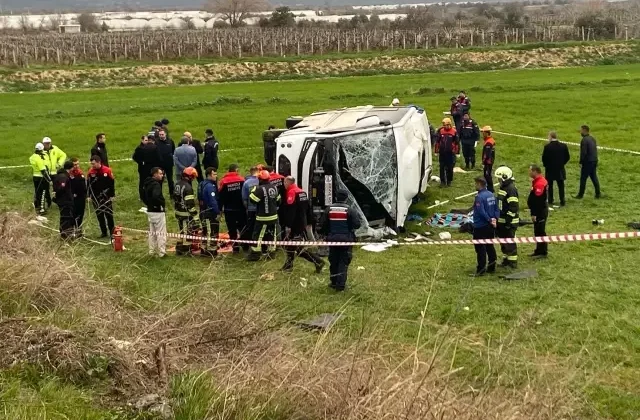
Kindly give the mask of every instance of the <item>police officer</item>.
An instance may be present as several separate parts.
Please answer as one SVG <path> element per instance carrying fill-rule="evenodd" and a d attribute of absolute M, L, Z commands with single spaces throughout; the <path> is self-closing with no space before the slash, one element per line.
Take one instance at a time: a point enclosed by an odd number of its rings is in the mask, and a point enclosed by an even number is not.
<path fill-rule="evenodd" d="M 290 241 L 304 241 L 308 239 L 307 234 L 307 230 L 313 222 L 313 216 L 309 198 L 306 192 L 297 186 L 293 177 L 289 176 L 284 179 L 284 186 L 286 190 L 286 197 L 281 207 L 282 211 L 282 217 L 281 222 L 285 227 L 285 232 L 284 239 Z M 282 269 L 284 271 L 292 271 L 295 257 L 299 256 L 314 264 L 316 269 L 316 273 L 320 273 L 325 264 L 319 256 L 302 246 L 286 246 L 287 259 Z"/>
<path fill-rule="evenodd" d="M 489 192 L 494 192 L 492 170 L 495 159 L 495 141 L 492 137 L 491 133 L 492 129 L 490 126 L 484 126 L 481 130 L 484 142 L 482 152 L 483 173 L 487 184 L 487 188 Z"/>
<path fill-rule="evenodd" d="M 218 152 L 219 150 L 219 142 L 215 137 L 212 129 L 206 129 L 205 132 L 204 157 L 203 155 L 202 165 L 206 168 L 211 167 L 218 170 L 219 166 Z"/>
<path fill-rule="evenodd" d="M 275 245 L 262 246 L 262 241 L 273 241 L 277 236 L 278 212 L 278 206 L 281 198 L 276 187 L 270 181 L 270 175 L 268 171 L 262 170 L 258 175 L 259 185 L 252 188 L 249 198 L 252 202 L 256 204 L 256 220 L 252 240 L 258 243 L 252 244 L 250 253 L 246 256 L 248 261 L 255 261 L 259 260 L 261 252 L 275 252 Z"/>
<path fill-rule="evenodd" d="M 235 241 L 241 236 L 246 228 L 246 212 L 242 197 L 242 191 L 244 183 L 244 178 L 238 172 L 239 168 L 237 164 L 231 164 L 229 168 L 228 172 L 223 176 L 219 184 L 218 200 L 220 211 L 224 212 L 225 218 L 230 240 L 232 241 L 234 253 L 240 253 L 240 245 Z"/>
<path fill-rule="evenodd" d="M 471 119 L 469 113 L 464 113 L 463 120 L 460 129 L 460 139 L 462 147 L 462 150 L 465 161 L 465 169 L 475 168 L 476 154 L 475 148 L 480 136 L 480 131 L 477 123 Z"/>
<path fill-rule="evenodd" d="M 76 236 L 82 236 L 82 226 L 86 207 L 87 191 L 86 179 L 80 166 L 78 158 L 72 158 L 73 167 L 69 175 L 69 182 L 71 186 L 71 190 L 73 195 L 73 211 L 75 220 Z"/>
<path fill-rule="evenodd" d="M 47 161 L 47 166 L 51 175 L 55 175 L 58 170 L 62 168 L 64 164 L 67 159 L 67 155 L 59 148 L 53 145 L 51 138 L 47 137 L 43 137 L 42 143 L 44 146 L 44 151 Z M 49 188 L 47 187 L 45 194 L 45 199 L 48 207 L 50 207 L 52 200 L 51 200 Z"/>
<path fill-rule="evenodd" d="M 497 236 L 500 238 L 511 239 L 515 238 L 517 228 L 519 224 L 519 198 L 512 170 L 505 166 L 501 166 L 496 170 L 495 175 L 498 179 L 500 183 L 498 194 L 498 207 L 500 211 L 500 215 L 497 224 Z M 501 266 L 506 267 L 516 268 L 518 259 L 517 248 L 517 244 L 513 243 L 502 243 L 501 249 L 504 255 L 504 259 Z"/>
<path fill-rule="evenodd" d="M 74 201 L 70 181 L 70 174 L 73 168 L 73 164 L 70 160 L 63 164 L 63 168 L 59 169 L 53 180 L 54 200 L 58 206 L 60 211 L 59 230 L 62 239 L 71 239 L 74 237 L 75 221 L 73 210 Z"/>
<path fill-rule="evenodd" d="M 175 208 L 175 215 L 182 235 L 197 235 L 200 227 L 199 211 L 196 205 L 196 198 L 191 182 L 197 178 L 197 172 L 193 167 L 188 167 L 183 170 L 181 179 L 176 182 L 173 192 Z M 181 237 L 178 241 L 176 247 L 176 255 L 185 255 L 190 253 L 192 240 Z"/>
<path fill-rule="evenodd" d="M 485 187 L 487 183 L 484 177 L 479 177 L 475 179 L 475 184 L 478 194 L 476 195 L 473 210 L 473 239 L 494 239 L 495 235 L 495 230 L 500 213 L 497 205 L 495 196 Z M 474 244 L 477 257 L 477 266 L 474 276 L 483 276 L 488 273 L 494 273 L 496 267 L 497 255 L 493 244 Z"/>
<path fill-rule="evenodd" d="M 529 169 L 529 175 L 532 180 L 532 187 L 527 202 L 531 213 L 531 217 L 534 224 L 534 235 L 537 237 L 546 237 L 546 223 L 548 216 L 548 183 L 544 176 L 542 176 L 542 171 L 540 167 L 536 165 L 532 165 Z M 545 242 L 538 242 L 535 251 L 531 256 L 534 258 L 546 258 L 548 251 L 548 244 Z"/>
<path fill-rule="evenodd" d="M 443 125 L 438 131 L 436 138 L 435 149 L 436 156 L 439 156 L 441 187 L 450 186 L 453 180 L 453 170 L 455 163 L 456 155 L 460 153 L 459 137 L 456 129 L 452 127 L 451 118 L 444 118 L 442 121 Z"/>
<path fill-rule="evenodd" d="M 88 173 L 87 182 L 87 191 L 92 201 L 101 231 L 101 238 L 107 238 L 112 234 L 115 226 L 113 215 L 113 205 L 112 201 L 115 196 L 115 181 L 111 169 L 103 165 L 99 156 L 93 156 L 91 159 L 91 168 Z"/>
<path fill-rule="evenodd" d="M 32 176 L 34 187 L 34 207 L 37 213 L 42 214 L 46 213 L 47 205 L 47 196 L 49 196 L 49 187 L 52 181 L 50 174 L 49 162 L 44 151 L 44 145 L 38 142 L 35 146 L 35 153 L 28 159 L 32 168 Z"/>
<path fill-rule="evenodd" d="M 220 213 L 218 203 L 217 173 L 214 168 L 208 167 L 205 171 L 206 179 L 199 184 L 198 194 L 198 198 L 200 205 L 200 218 L 202 222 L 202 234 L 205 239 L 201 247 L 201 255 L 216 256 L 218 247 L 217 239 L 219 235 L 219 228 L 220 224 L 218 218 Z M 209 241 L 209 232 L 213 240 Z"/>
<path fill-rule="evenodd" d="M 344 190 L 338 190 L 336 196 L 336 202 L 327 207 L 324 215 L 323 232 L 326 236 L 326 240 L 332 242 L 355 242 L 355 232 L 360 226 L 360 222 L 354 210 L 347 205 L 348 192 Z M 329 250 L 330 276 L 331 284 L 328 286 L 337 291 L 344 291 L 346 286 L 348 269 L 352 259 L 352 246 L 332 246 Z"/>

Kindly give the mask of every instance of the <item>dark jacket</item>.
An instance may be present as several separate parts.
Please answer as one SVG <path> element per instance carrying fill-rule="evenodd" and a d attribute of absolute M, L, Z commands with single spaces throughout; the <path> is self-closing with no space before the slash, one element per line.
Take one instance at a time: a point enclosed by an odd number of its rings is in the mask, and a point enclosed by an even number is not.
<path fill-rule="evenodd" d="M 60 168 L 53 178 L 53 191 L 55 195 L 54 202 L 60 207 L 68 207 L 73 206 L 73 195 L 71 187 L 70 178 L 66 170 Z"/>
<path fill-rule="evenodd" d="M 585 135 L 582 139 L 580 145 L 580 164 L 597 163 L 598 161 L 598 156 L 596 140 L 590 135 Z"/>
<path fill-rule="evenodd" d="M 267 181 L 260 181 L 259 185 L 252 188 L 249 198 L 254 204 L 255 202 L 257 208 L 256 217 L 256 222 L 270 222 L 277 223 L 278 219 L 278 204 L 281 198 L 275 186 L 271 183 Z"/>
<path fill-rule="evenodd" d="M 211 167 L 217 170 L 219 167 L 219 163 L 218 154 L 219 144 L 218 140 L 214 137 L 210 137 L 205 140 L 204 151 L 204 156 L 202 162 L 203 167 L 206 169 Z"/>
<path fill-rule="evenodd" d="M 81 169 L 73 169 L 69 175 L 69 181 L 74 200 L 76 202 L 84 202 L 87 197 L 87 188 L 86 179 Z"/>
<path fill-rule="evenodd" d="M 102 165 L 109 167 L 108 159 L 108 155 L 107 151 L 106 144 L 102 144 L 97 142 L 93 147 L 91 150 L 91 156 L 100 156 Z"/>
<path fill-rule="evenodd" d="M 171 138 L 167 137 L 165 141 L 163 141 L 158 138 L 155 139 L 155 142 L 161 165 L 162 168 L 166 170 L 172 168 L 174 164 L 173 157 L 174 152 L 176 148 L 175 144 Z"/>
<path fill-rule="evenodd" d="M 459 154 L 460 150 L 459 138 L 456 129 L 452 127 L 448 129 L 444 127 L 439 129 L 435 146 L 435 153 L 440 155 L 441 162 L 444 158 L 448 158 L 453 156 Z"/>
<path fill-rule="evenodd" d="M 195 148 L 197 155 L 197 161 L 195 169 L 197 170 L 199 175 L 199 179 L 204 179 L 204 174 L 203 169 L 201 163 L 201 157 L 200 157 L 204 152 L 204 150 L 202 144 L 199 140 L 193 139 L 192 138 L 191 145 Z M 204 169 L 206 170 L 206 166 Z"/>
<path fill-rule="evenodd" d="M 115 197 L 115 182 L 111 169 L 103 165 L 98 170 L 92 169 L 89 170 L 87 177 L 87 186 L 88 194 L 95 203 L 101 203 Z"/>
<path fill-rule="evenodd" d="M 495 160 L 495 141 L 492 137 L 488 137 L 485 141 L 483 146 L 482 157 L 482 161 L 483 165 L 487 165 L 489 166 L 494 164 Z"/>
<path fill-rule="evenodd" d="M 155 179 L 149 176 L 149 177 L 145 179 L 143 186 L 144 190 L 144 202 L 147 207 L 147 212 L 154 213 L 162 213 L 166 211 L 166 205 L 162 190 L 162 182 Z"/>
<path fill-rule="evenodd" d="M 509 180 L 501 184 L 498 193 L 498 205 L 500 212 L 500 216 L 498 220 L 498 225 L 504 225 L 508 228 L 517 228 L 519 225 L 519 198 L 517 189 L 513 180 Z"/>
<path fill-rule="evenodd" d="M 475 198 L 473 210 L 473 224 L 474 228 L 482 228 L 491 224 L 491 219 L 495 219 L 498 220 L 500 213 L 495 196 L 485 188 L 484 190 L 479 191 Z"/>
<path fill-rule="evenodd" d="M 548 181 L 557 180 L 566 180 L 566 174 L 565 165 L 569 162 L 570 158 L 569 150 L 566 144 L 555 140 L 544 146 L 542 157 L 542 163 L 545 169 L 545 176 Z"/>
<path fill-rule="evenodd" d="M 479 139 L 480 135 L 480 131 L 477 123 L 471 119 L 467 121 L 463 121 L 461 125 L 459 134 L 460 140 L 463 145 L 474 145 Z"/>
<path fill-rule="evenodd" d="M 218 188 L 215 182 L 208 179 L 206 179 L 199 184 L 198 195 L 199 204 L 201 212 L 207 212 L 207 216 L 218 216 L 220 212 L 218 200 Z"/>
<path fill-rule="evenodd" d="M 229 172 L 223 176 L 219 183 L 218 194 L 218 202 L 221 210 L 226 211 L 239 211 L 246 212 L 242 196 L 242 191 L 244 182 L 244 178 L 236 172 Z"/>
<path fill-rule="evenodd" d="M 548 205 L 547 198 L 548 182 L 542 175 L 532 180 L 532 187 L 527 202 L 531 215 L 537 217 L 537 223 L 547 218 L 548 214 Z"/>
<path fill-rule="evenodd" d="M 191 181 L 190 181 L 183 178 L 176 182 L 174 189 L 174 194 L 175 214 L 177 218 L 191 218 L 195 220 L 199 220 L 199 212 L 196 203 L 196 198 Z"/>
<path fill-rule="evenodd" d="M 305 191 L 295 185 L 291 185 L 286 192 L 286 197 L 281 208 L 282 219 L 281 224 L 291 229 L 291 235 L 294 237 L 303 235 L 306 231 L 306 226 L 313 224 L 313 216 L 309 198 Z"/>
<path fill-rule="evenodd" d="M 157 147 L 155 143 L 150 142 L 146 144 L 140 143 L 134 152 L 132 159 L 137 163 L 139 175 L 145 179 L 151 175 L 151 170 L 155 167 L 162 167 L 162 162 Z"/>
<path fill-rule="evenodd" d="M 322 231 L 326 236 L 327 241 L 342 242 L 348 242 L 355 241 L 355 231 L 360 228 L 360 221 L 354 209 L 350 208 L 345 202 L 337 202 L 327 207 L 325 211 Z"/>

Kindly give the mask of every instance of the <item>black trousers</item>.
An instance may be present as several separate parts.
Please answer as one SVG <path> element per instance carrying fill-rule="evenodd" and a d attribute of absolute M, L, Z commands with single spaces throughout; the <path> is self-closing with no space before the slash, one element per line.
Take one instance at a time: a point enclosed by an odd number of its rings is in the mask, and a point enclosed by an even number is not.
<path fill-rule="evenodd" d="M 493 180 L 492 169 L 493 165 L 486 165 L 486 163 L 483 167 L 483 174 L 487 184 L 487 188 L 489 192 L 494 192 Z"/>
<path fill-rule="evenodd" d="M 477 258 L 477 263 L 476 272 L 479 273 L 489 272 L 491 273 L 495 271 L 497 256 L 494 244 L 475 244 L 474 246 Z M 480 228 L 474 228 L 473 235 L 473 239 L 495 239 L 495 230 L 492 225 L 488 225 Z M 487 258 L 488 260 L 488 266 L 487 263 Z"/>
<path fill-rule="evenodd" d="M 75 221 L 75 226 L 78 231 L 81 231 L 86 207 L 86 200 L 82 199 L 74 199 L 73 208 L 74 217 Z"/>
<path fill-rule="evenodd" d="M 546 222 L 547 220 L 545 216 L 544 218 L 537 219 L 534 223 L 534 236 L 538 237 L 542 237 L 546 236 Z M 548 244 L 545 242 L 539 242 L 536 246 L 534 253 L 534 255 L 539 255 L 546 256 L 548 252 Z"/>
<path fill-rule="evenodd" d="M 103 236 L 108 236 L 112 234 L 115 227 L 113 215 L 113 203 L 109 200 L 107 201 L 93 201 L 93 203 L 100 228 Z"/>
<path fill-rule="evenodd" d="M 234 240 L 239 239 L 242 234 L 246 228 L 247 220 L 245 212 L 241 211 L 231 210 L 224 213 L 229 236 L 230 240 Z M 234 251 L 239 251 L 240 245 L 236 243 L 233 243 L 233 247 Z"/>
<path fill-rule="evenodd" d="M 36 212 L 44 213 L 47 207 L 51 205 L 51 200 L 49 196 L 49 183 L 42 177 L 37 177 L 33 176 L 34 192 L 34 205 Z"/>
<path fill-rule="evenodd" d="M 445 156 L 443 159 L 442 155 L 439 161 L 440 167 L 440 173 L 441 185 L 451 185 L 453 180 L 454 156 Z"/>
<path fill-rule="evenodd" d="M 333 246 L 329 248 L 329 255 L 331 287 L 339 291 L 344 290 L 346 286 L 349 266 L 352 260 L 352 246 Z"/>
<path fill-rule="evenodd" d="M 72 204 L 66 204 L 59 207 L 60 214 L 59 227 L 61 238 L 65 239 L 73 237 L 75 229 L 75 221 Z"/>
<path fill-rule="evenodd" d="M 244 230 L 241 235 L 240 239 L 245 240 L 251 240 L 254 230 L 256 219 L 256 211 L 248 211 L 247 214 L 246 226 Z M 243 244 L 242 247 L 247 252 L 251 246 L 247 244 Z"/>
<path fill-rule="evenodd" d="M 277 220 L 267 222 L 256 220 L 253 231 L 252 240 L 259 242 L 256 244 L 251 244 L 251 251 L 248 256 L 247 259 L 254 262 L 260 258 L 260 254 L 263 253 L 275 251 L 276 247 L 273 245 L 262 245 L 261 241 L 273 241 L 277 238 L 278 225 Z"/>
<path fill-rule="evenodd" d="M 284 268 L 291 269 L 293 266 L 294 261 L 297 255 L 319 267 L 323 262 L 320 256 L 316 253 L 311 251 L 307 248 L 303 246 L 286 246 L 285 249 L 287 256 Z M 295 233 L 289 238 L 286 240 L 297 241 L 307 241 L 307 236 L 305 231 L 301 233 Z"/>
<path fill-rule="evenodd" d="M 138 189 L 140 201 L 142 201 L 144 204 L 144 180 L 145 182 L 147 176 L 145 176 L 141 173 L 139 173 L 139 182 Z"/>
<path fill-rule="evenodd" d="M 162 167 L 163 170 L 165 174 L 165 179 L 166 179 L 169 191 L 169 197 L 173 198 L 174 196 L 174 190 L 175 186 L 174 175 L 173 176 L 174 169 L 173 165 L 169 165 L 168 167 Z M 144 182 L 144 180 L 141 181 Z"/>
<path fill-rule="evenodd" d="M 465 160 L 465 165 L 468 169 L 468 167 L 475 168 L 476 156 L 475 142 L 471 143 L 463 143 L 462 146 L 463 155 Z"/>
<path fill-rule="evenodd" d="M 206 211 L 201 213 L 202 231 L 202 236 L 206 238 L 203 243 L 202 246 L 203 249 L 207 249 L 216 250 L 218 247 L 218 242 L 215 240 L 211 240 L 208 238 L 217 239 L 219 235 L 220 224 L 216 216 Z M 211 236 L 209 237 L 209 233 Z"/>
<path fill-rule="evenodd" d="M 554 203 L 554 188 L 553 186 L 554 182 L 557 183 L 560 204 L 565 205 L 565 181 L 562 179 L 548 179 L 548 202 L 550 205 Z"/>
<path fill-rule="evenodd" d="M 599 180 L 597 174 L 597 162 L 591 162 L 582 164 L 581 169 L 580 184 L 580 188 L 578 194 L 579 198 L 583 196 L 585 192 L 587 179 L 590 178 L 593 184 L 595 191 L 595 196 L 600 197 L 601 193 Z"/>
<path fill-rule="evenodd" d="M 504 255 L 504 261 L 512 265 L 517 265 L 518 257 L 517 244 L 513 243 L 509 243 L 505 244 L 501 244 L 501 250 Z M 498 238 L 515 238 L 517 228 L 513 227 L 508 228 L 503 224 L 498 224 L 497 229 L 497 234 Z"/>

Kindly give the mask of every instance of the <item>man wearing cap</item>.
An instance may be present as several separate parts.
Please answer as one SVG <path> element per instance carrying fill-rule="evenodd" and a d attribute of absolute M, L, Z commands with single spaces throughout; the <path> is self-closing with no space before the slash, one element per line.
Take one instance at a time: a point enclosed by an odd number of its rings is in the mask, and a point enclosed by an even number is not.
<path fill-rule="evenodd" d="M 360 222 L 356 213 L 346 202 L 348 197 L 348 192 L 342 189 L 337 191 L 336 198 L 336 202 L 327 207 L 324 214 L 323 231 L 328 242 L 355 242 L 355 232 L 360 226 Z M 348 270 L 350 264 L 352 260 L 352 246 L 330 246 L 329 251 L 330 275 L 331 282 L 329 287 L 337 291 L 344 291 L 346 286 Z"/>
<path fill-rule="evenodd" d="M 189 138 L 185 136 L 181 139 L 179 147 L 175 149 L 173 157 L 174 162 L 176 171 L 176 180 L 180 180 L 185 169 L 190 167 L 195 169 L 197 162 L 197 153 L 194 147 L 190 145 Z"/>
<path fill-rule="evenodd" d="M 435 149 L 434 149 L 436 156 L 439 156 L 440 171 L 441 187 L 451 186 L 453 179 L 453 171 L 456 155 L 458 155 L 460 151 L 460 147 L 458 134 L 455 128 L 452 127 L 451 120 L 449 117 L 442 119 L 443 127 L 440 128 L 436 137 Z"/>
<path fill-rule="evenodd" d="M 48 206 L 50 206 L 50 198 L 47 206 L 47 198 L 49 195 L 49 187 L 52 181 L 50 174 L 49 162 L 44 150 L 44 145 L 38 142 L 35 146 L 35 153 L 29 158 L 29 162 L 32 168 L 32 176 L 34 187 L 34 207 L 37 213 L 44 214 Z"/>
<path fill-rule="evenodd" d="M 240 245 L 233 241 L 238 239 L 246 227 L 246 212 L 242 197 L 242 191 L 244 183 L 244 178 L 237 173 L 239 168 L 237 164 L 231 164 L 229 168 L 228 172 L 223 176 L 219 184 L 218 200 L 220 211 L 224 212 L 224 215 L 228 231 L 229 237 L 233 244 L 233 252 L 237 254 L 240 250 Z"/>
<path fill-rule="evenodd" d="M 106 133 L 98 133 L 96 136 L 96 144 L 92 148 L 90 153 L 90 157 L 93 156 L 100 156 L 103 165 L 109 167 L 108 159 L 108 155 L 106 145 Z"/>
<path fill-rule="evenodd" d="M 251 250 L 247 257 L 247 261 L 258 261 L 260 257 L 261 253 L 272 252 L 276 249 L 274 245 L 262 245 L 262 241 L 275 241 L 277 234 L 278 212 L 278 204 L 281 198 L 277 189 L 270 180 L 270 175 L 268 171 L 262 170 L 258 175 L 259 185 L 252 188 L 249 198 L 257 207 L 255 227 L 253 233 L 252 240 L 258 242 L 251 245 Z"/>
<path fill-rule="evenodd" d="M 72 189 L 70 181 L 70 174 L 73 168 L 73 164 L 70 160 L 63 164 L 63 168 L 59 169 L 53 180 L 54 200 L 58 206 L 60 211 L 59 228 L 60 234 L 62 239 L 69 239 L 74 237 L 75 225 L 75 220 L 73 210 L 74 201 Z"/>
<path fill-rule="evenodd" d="M 482 152 L 483 175 L 486 181 L 486 186 L 488 190 L 493 193 L 494 192 L 493 181 L 493 173 L 492 169 L 495 161 L 495 141 L 492 137 L 491 133 L 492 129 L 490 126 L 484 126 L 481 130 L 484 142 Z"/>
<path fill-rule="evenodd" d="M 201 158 L 200 157 L 204 152 L 202 144 L 200 140 L 194 139 L 190 132 L 185 132 L 183 136 L 189 139 L 189 144 L 193 146 L 197 154 L 197 162 L 195 168 L 198 172 L 198 182 L 201 183 L 204 179 L 201 162 Z"/>
<path fill-rule="evenodd" d="M 219 147 L 219 143 L 215 136 L 212 129 L 208 128 L 205 132 L 206 137 L 205 139 L 204 152 L 204 156 L 202 161 L 202 165 L 206 168 L 211 167 L 217 170 L 219 167 L 218 151 Z"/>
<path fill-rule="evenodd" d="M 476 152 L 475 148 L 480 136 L 480 131 L 477 123 L 471 119 L 469 113 L 465 113 L 463 116 L 463 120 L 460 129 L 460 140 L 465 163 L 465 169 L 474 169 L 476 160 Z"/>
<path fill-rule="evenodd" d="M 155 137 L 155 143 L 161 164 L 160 166 L 165 175 L 169 189 L 169 193 L 171 196 L 174 192 L 175 183 L 173 176 L 174 161 L 173 156 L 176 148 L 173 140 L 169 137 L 164 129 L 159 129 L 157 137 Z"/>
<path fill-rule="evenodd" d="M 99 156 L 93 156 L 90 163 L 91 167 L 87 176 L 87 191 L 94 207 L 101 231 L 101 238 L 108 238 L 112 234 L 115 227 L 113 213 L 113 205 L 112 201 L 115 196 L 115 181 L 111 169 L 103 165 Z"/>
<path fill-rule="evenodd" d="M 473 210 L 473 240 L 491 239 L 495 239 L 495 231 L 500 213 L 494 194 L 486 189 L 487 183 L 485 177 L 477 177 L 475 180 L 475 186 L 478 193 L 475 198 Z M 474 244 L 477 257 L 477 264 L 474 276 L 483 276 L 488 273 L 494 273 L 496 268 L 497 256 L 494 244 Z"/>

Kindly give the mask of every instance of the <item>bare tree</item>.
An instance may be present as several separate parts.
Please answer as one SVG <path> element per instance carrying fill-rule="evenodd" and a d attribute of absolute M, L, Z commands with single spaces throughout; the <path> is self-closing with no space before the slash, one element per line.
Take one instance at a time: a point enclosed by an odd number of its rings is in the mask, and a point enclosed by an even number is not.
<path fill-rule="evenodd" d="M 25 33 L 29 32 L 34 29 L 33 25 L 28 16 L 24 15 L 23 14 L 20 18 L 20 29 Z"/>
<path fill-rule="evenodd" d="M 250 13 L 262 11 L 267 9 L 268 3 L 264 0 L 207 0 L 206 9 L 214 13 L 222 15 L 223 19 L 228 22 L 230 26 L 235 27 L 241 26 Z"/>
<path fill-rule="evenodd" d="M 58 14 L 59 15 L 53 15 L 49 17 L 49 22 L 48 29 L 52 31 L 59 31 L 59 27 L 64 23 L 64 19 L 62 15 Z"/>

